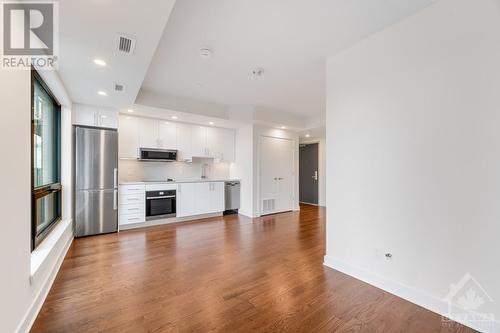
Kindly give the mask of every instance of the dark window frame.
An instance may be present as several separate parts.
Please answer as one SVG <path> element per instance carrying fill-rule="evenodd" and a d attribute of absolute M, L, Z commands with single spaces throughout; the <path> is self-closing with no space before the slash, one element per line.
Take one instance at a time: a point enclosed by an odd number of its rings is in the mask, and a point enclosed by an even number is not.
<path fill-rule="evenodd" d="M 61 106 L 59 102 L 36 70 L 32 67 L 31 72 L 31 131 L 30 135 L 31 139 L 31 224 L 31 250 L 33 251 L 45 238 L 49 234 L 62 218 L 62 196 L 61 173 Z M 38 83 L 42 88 L 51 98 L 54 104 L 56 113 L 55 121 L 56 135 L 56 153 L 57 163 L 55 164 L 56 170 L 56 182 L 35 188 L 35 149 L 36 145 L 35 140 L 35 84 Z M 56 215 L 45 228 L 37 233 L 37 199 L 53 194 L 58 195 L 57 210 Z"/>

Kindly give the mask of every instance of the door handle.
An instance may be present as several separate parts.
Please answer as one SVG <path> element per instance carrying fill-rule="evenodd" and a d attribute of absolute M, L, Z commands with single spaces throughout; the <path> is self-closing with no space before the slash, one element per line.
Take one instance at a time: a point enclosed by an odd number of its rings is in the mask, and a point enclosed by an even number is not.
<path fill-rule="evenodd" d="M 117 210 L 118 206 L 117 208 L 118 192 L 118 190 L 115 189 L 113 195 L 113 209 L 116 210 Z"/>
<path fill-rule="evenodd" d="M 118 169 L 116 168 L 115 167 L 113 173 L 114 181 L 114 188 L 116 189 L 118 186 Z"/>
<path fill-rule="evenodd" d="M 314 175 L 311 177 L 315 180 L 318 180 L 318 171 L 315 171 Z"/>

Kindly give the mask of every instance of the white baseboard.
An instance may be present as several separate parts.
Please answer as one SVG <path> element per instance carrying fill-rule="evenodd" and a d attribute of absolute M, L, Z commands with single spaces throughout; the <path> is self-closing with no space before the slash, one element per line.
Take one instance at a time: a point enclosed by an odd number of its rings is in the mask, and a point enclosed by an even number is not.
<path fill-rule="evenodd" d="M 396 281 L 388 279 L 330 257 L 325 254 L 324 261 L 324 265 L 348 275 L 404 299 L 415 304 L 447 318 L 448 308 L 448 303 L 444 300 L 431 295 L 424 291 L 413 288 L 402 284 Z M 500 323 L 497 319 L 494 323 L 487 323 L 483 326 L 475 322 L 460 321 L 460 323 L 481 332 L 494 333 L 500 332 Z"/>
<path fill-rule="evenodd" d="M 119 231 L 123 231 L 133 229 L 149 227 L 164 225 L 177 223 L 181 222 L 192 221 L 209 218 L 223 216 L 222 211 L 217 213 L 211 213 L 191 216 L 185 217 L 176 217 L 160 219 L 150 220 L 145 222 L 133 224 L 123 225 L 119 225 Z"/>
<path fill-rule="evenodd" d="M 59 253 L 57 254 L 57 258 L 50 272 L 42 283 L 40 290 L 36 296 L 33 302 L 25 315 L 16 332 L 21 333 L 29 332 L 50 290 L 59 270 L 62 263 L 65 257 L 74 238 L 73 233 L 72 222 L 70 221 L 67 227 L 68 229 L 61 234 L 64 235 L 69 232 L 72 236 L 68 237 Z"/>
<path fill-rule="evenodd" d="M 238 214 L 242 215 L 249 218 L 255 218 L 259 216 L 254 216 L 254 214 L 245 211 L 240 209 L 238 212 Z"/>

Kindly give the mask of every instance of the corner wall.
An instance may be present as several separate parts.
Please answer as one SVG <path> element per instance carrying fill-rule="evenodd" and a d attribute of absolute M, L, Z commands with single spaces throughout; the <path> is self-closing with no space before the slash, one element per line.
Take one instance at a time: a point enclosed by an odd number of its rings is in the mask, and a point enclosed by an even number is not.
<path fill-rule="evenodd" d="M 486 331 L 499 331 L 500 307 L 500 267 L 498 263 L 500 224 L 500 62 L 500 0 L 442 0 L 417 14 L 365 40 L 327 62 L 327 253 L 324 264 L 348 273 L 439 313 L 447 313 L 447 304 L 444 299 L 452 283 L 456 283 L 469 272 L 496 302 L 486 301 L 477 312 L 494 314 L 497 320 L 494 327 L 480 327 L 478 323 L 466 323 Z M 392 253 L 392 260 L 385 260 L 384 253 Z"/>
<path fill-rule="evenodd" d="M 0 131 L 0 142 L 3 159 L 0 168 L 1 182 L 4 189 L 1 199 L 2 222 L 2 231 L 0 235 L 0 262 L 2 266 L 0 277 L 0 332 L 24 332 L 28 331 L 39 310 L 56 274 L 60 264 L 73 237 L 71 225 L 71 193 L 72 189 L 71 168 L 71 109 L 66 107 L 62 108 L 62 149 L 63 219 L 40 246 L 40 256 L 33 256 L 30 249 L 31 211 L 31 160 L 31 72 L 22 70 L 0 70 L 0 108 L 1 112 Z M 57 74 L 53 73 L 46 74 L 40 73 L 62 104 L 66 104 L 57 84 Z"/>

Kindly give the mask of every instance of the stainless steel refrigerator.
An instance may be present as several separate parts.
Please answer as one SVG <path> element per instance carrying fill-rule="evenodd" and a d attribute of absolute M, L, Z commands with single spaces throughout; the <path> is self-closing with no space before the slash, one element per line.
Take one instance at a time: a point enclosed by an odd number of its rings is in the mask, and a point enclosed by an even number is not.
<path fill-rule="evenodd" d="M 75 233 L 76 237 L 108 233 L 117 231 L 118 221 L 118 134 L 116 130 L 81 127 L 75 127 Z"/>

